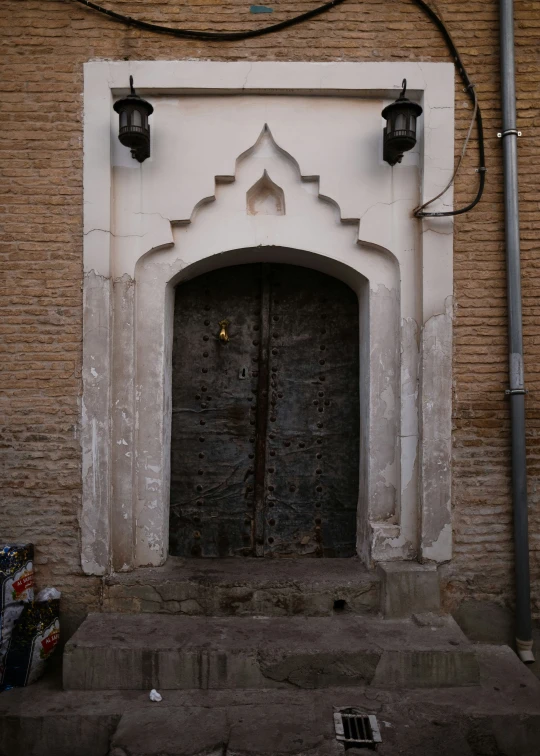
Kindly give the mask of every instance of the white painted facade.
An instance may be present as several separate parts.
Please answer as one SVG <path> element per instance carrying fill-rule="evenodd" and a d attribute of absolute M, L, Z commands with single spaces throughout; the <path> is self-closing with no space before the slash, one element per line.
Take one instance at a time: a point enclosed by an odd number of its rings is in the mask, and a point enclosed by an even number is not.
<path fill-rule="evenodd" d="M 175 284 L 209 270 L 243 262 L 274 261 L 311 267 L 342 279 L 356 291 L 360 306 L 360 379 L 361 433 L 358 552 L 365 562 L 416 559 L 443 562 L 451 558 L 451 371 L 452 223 L 450 219 L 414 220 L 411 210 L 443 189 L 453 171 L 454 67 L 445 63 L 322 63 L 94 62 L 85 65 L 84 153 L 85 263 L 82 435 L 83 457 L 82 566 L 89 575 L 164 563 L 168 553 L 172 321 Z M 395 99 L 406 77 L 409 96 L 422 104 L 417 146 L 393 169 L 382 160 L 383 107 Z M 138 93 L 153 103 L 151 156 L 141 166 L 118 141 L 114 98 L 125 95 L 131 73 Z M 452 194 L 447 193 L 432 209 L 451 209 Z"/>

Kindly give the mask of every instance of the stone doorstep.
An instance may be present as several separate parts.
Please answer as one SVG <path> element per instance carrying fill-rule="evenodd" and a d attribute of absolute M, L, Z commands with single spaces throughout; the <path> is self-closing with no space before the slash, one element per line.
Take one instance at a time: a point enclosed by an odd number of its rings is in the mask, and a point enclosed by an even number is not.
<path fill-rule="evenodd" d="M 155 568 L 141 568 L 128 573 L 116 573 L 103 579 L 103 609 L 107 612 L 137 613 L 142 612 L 176 614 L 192 616 L 284 616 L 293 615 L 316 616 L 331 616 L 335 613 L 334 601 L 343 602 L 343 611 L 356 614 L 379 612 L 381 576 L 377 571 L 368 571 L 359 559 L 311 559 L 307 560 L 279 559 L 185 559 L 170 557 L 165 565 Z"/>
<path fill-rule="evenodd" d="M 154 614 L 101 614 L 90 614 L 65 647 L 63 665 L 64 687 L 69 690 L 160 689 L 220 689 L 292 687 L 308 689 L 356 685 L 430 687 L 479 684 L 479 673 L 474 648 L 451 617 L 433 616 L 433 622 L 368 618 L 359 616 L 226 618 L 183 617 Z"/>
<path fill-rule="evenodd" d="M 333 707 L 353 706 L 378 717 L 383 740 L 377 751 L 382 756 L 484 756 L 491 754 L 538 756 L 540 741 L 540 683 L 506 646 L 475 646 L 480 672 L 480 685 L 473 687 L 426 689 L 382 689 L 377 687 L 331 688 L 323 690 L 284 689 L 163 691 L 162 703 L 150 703 L 147 691 L 62 691 L 59 679 L 48 677 L 27 688 L 11 690 L 0 695 L 0 754 L 39 756 L 156 756 L 306 756 L 344 756 L 344 749 L 335 741 L 332 717 Z"/>
<path fill-rule="evenodd" d="M 396 618 L 407 617 L 414 613 L 439 612 L 441 605 L 439 578 L 437 567 L 433 564 L 421 564 L 414 562 L 397 561 L 393 562 L 379 563 L 377 568 L 382 577 L 381 610 L 383 615 L 388 618 Z"/>

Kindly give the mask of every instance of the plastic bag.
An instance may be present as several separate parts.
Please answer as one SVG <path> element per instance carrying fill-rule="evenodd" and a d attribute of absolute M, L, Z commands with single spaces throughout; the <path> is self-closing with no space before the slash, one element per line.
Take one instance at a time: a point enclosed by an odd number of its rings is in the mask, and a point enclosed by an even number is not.
<path fill-rule="evenodd" d="M 34 548 L 32 544 L 17 545 L 16 544 L 0 546 L 0 584 L 1 588 L 0 603 L 0 611 L 11 603 L 32 601 L 34 597 L 34 570 L 33 566 Z"/>
<path fill-rule="evenodd" d="M 60 599 L 61 595 L 60 591 L 53 587 L 49 587 L 41 590 L 38 594 L 36 601 L 39 602 L 47 601 L 51 600 Z"/>
<path fill-rule="evenodd" d="M 34 571 L 33 567 L 34 549 L 33 544 L 10 544 L 0 546 L 0 684 L 4 676 L 5 660 L 13 629 L 23 611 L 25 604 L 34 600 Z"/>
<path fill-rule="evenodd" d="M 3 681 L 0 679 L 0 688 L 17 687 L 25 686 L 35 681 L 43 674 L 47 660 L 53 653 L 58 643 L 60 635 L 59 608 L 59 598 L 53 598 L 48 600 L 23 604 L 23 610 L 12 630 L 10 642 L 5 659 Z"/>
<path fill-rule="evenodd" d="M 0 686 L 4 677 L 5 659 L 9 646 L 13 629 L 21 614 L 25 604 L 21 602 L 9 604 L 0 614 Z"/>

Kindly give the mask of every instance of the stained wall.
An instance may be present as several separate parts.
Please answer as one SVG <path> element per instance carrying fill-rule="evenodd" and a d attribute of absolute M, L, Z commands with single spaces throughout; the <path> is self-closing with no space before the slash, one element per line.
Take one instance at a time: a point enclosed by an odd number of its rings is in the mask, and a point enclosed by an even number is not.
<path fill-rule="evenodd" d="M 449 57 L 438 32 L 413 4 L 404 0 L 347 2 L 327 14 L 278 34 L 237 43 L 184 41 L 127 28 L 69 1 L 6 0 L 2 5 L 1 108 L 2 281 L 0 296 L 2 344 L 2 539 L 32 540 L 36 545 L 39 583 L 52 583 L 64 591 L 69 607 L 68 627 L 73 628 L 88 609 L 100 606 L 100 579 L 81 575 L 78 521 L 81 497 L 81 463 L 79 439 L 82 346 L 82 119 L 83 63 L 92 59 L 177 59 L 339 61 L 446 61 Z M 453 488 L 454 561 L 446 571 L 446 599 L 452 605 L 466 595 L 513 603 L 512 538 L 509 478 L 509 408 L 504 396 L 507 380 L 501 145 L 496 135 L 500 125 L 497 2 L 438 1 L 437 6 L 460 50 L 478 94 L 484 117 L 488 169 L 485 199 L 475 211 L 455 220 L 455 266 Z M 516 40 L 519 143 L 527 403 L 533 612 L 540 616 L 540 567 L 539 446 L 540 312 L 536 303 L 540 267 L 536 262 L 540 221 L 538 204 L 539 108 L 540 2 L 517 1 L 516 6 Z M 160 23 L 210 30 L 238 30 L 267 24 L 310 9 L 313 2 L 283 0 L 271 16 L 250 16 L 248 2 L 191 2 L 188 6 L 151 0 L 144 3 L 109 0 L 107 7 Z M 456 185 L 455 205 L 466 203 L 475 194 L 475 149 L 473 142 Z M 460 149 L 472 113 L 469 104 L 456 78 L 456 154 Z"/>

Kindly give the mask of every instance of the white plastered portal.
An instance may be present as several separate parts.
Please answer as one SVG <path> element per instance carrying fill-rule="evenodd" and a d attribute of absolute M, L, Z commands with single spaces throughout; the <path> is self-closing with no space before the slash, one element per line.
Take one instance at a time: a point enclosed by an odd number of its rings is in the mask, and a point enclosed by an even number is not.
<path fill-rule="evenodd" d="M 85 65 L 85 262 L 82 442 L 83 454 L 82 566 L 90 574 L 164 563 L 168 545 L 171 356 L 174 285 L 208 270 L 239 263 L 271 260 L 315 268 L 346 281 L 358 294 L 360 310 L 361 372 L 360 376 L 361 434 L 358 552 L 366 562 L 420 557 L 443 562 L 451 557 L 450 482 L 452 224 L 447 218 L 421 222 L 412 218 L 411 209 L 443 188 L 453 168 L 453 67 L 449 64 L 343 64 L 162 62 L 98 63 Z M 408 79 L 409 95 L 424 106 L 417 147 L 393 170 L 382 159 L 382 107 L 395 98 L 403 77 Z M 125 93 L 131 73 L 138 91 L 153 103 L 151 157 L 140 166 L 118 142 L 114 98 Z"/>

